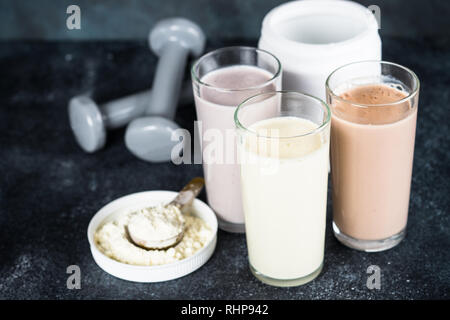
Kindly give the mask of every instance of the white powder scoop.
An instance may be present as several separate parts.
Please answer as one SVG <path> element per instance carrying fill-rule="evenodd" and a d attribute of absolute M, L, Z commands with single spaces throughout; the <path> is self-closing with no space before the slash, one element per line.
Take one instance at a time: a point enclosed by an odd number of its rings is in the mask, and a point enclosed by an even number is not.
<path fill-rule="evenodd" d="M 183 238 L 185 226 L 185 221 L 181 210 L 185 205 L 190 205 L 203 188 L 204 183 L 204 179 L 200 177 L 196 177 L 189 182 L 179 193 L 175 199 L 165 206 L 162 205 L 154 207 L 141 209 L 132 215 L 127 226 L 127 230 L 130 240 L 136 245 L 145 249 L 165 249 L 174 246 Z"/>

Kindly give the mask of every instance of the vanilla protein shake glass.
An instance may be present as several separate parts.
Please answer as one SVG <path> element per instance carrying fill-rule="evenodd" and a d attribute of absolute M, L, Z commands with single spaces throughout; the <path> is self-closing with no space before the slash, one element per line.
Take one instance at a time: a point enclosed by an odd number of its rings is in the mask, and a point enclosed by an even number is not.
<path fill-rule="evenodd" d="M 329 77 L 326 84 L 328 102 L 332 111 L 331 148 L 331 167 L 333 190 L 333 230 L 337 239 L 349 247 L 365 251 L 381 251 L 394 247 L 404 238 L 407 222 L 413 159 L 419 88 L 419 80 L 411 70 L 396 64 L 380 61 L 366 61 L 348 64 L 335 70 Z"/>
<path fill-rule="evenodd" d="M 243 102 L 236 111 L 235 119 L 238 135 L 239 160 L 241 164 L 242 194 L 250 269 L 257 278 L 266 283 L 277 286 L 297 286 L 312 280 L 321 272 L 323 260 L 326 217 L 330 124 L 330 111 L 325 102 L 311 96 L 295 92 L 280 91 L 257 95 Z"/>
<path fill-rule="evenodd" d="M 247 98 L 260 93 L 280 89 L 281 83 L 281 66 L 277 58 L 264 50 L 248 47 L 228 47 L 213 51 L 203 56 L 194 63 L 191 72 L 199 131 L 201 135 L 202 157 L 208 202 L 218 217 L 219 227 L 223 230 L 231 232 L 245 232 L 241 195 L 239 168 L 237 157 L 233 116 L 238 104 Z"/>

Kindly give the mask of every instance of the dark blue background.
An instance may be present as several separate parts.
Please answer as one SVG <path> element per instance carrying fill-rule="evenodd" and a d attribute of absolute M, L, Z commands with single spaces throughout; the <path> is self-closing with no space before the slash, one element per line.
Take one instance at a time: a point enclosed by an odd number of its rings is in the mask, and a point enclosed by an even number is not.
<path fill-rule="evenodd" d="M 172 16 L 184 16 L 197 22 L 204 28 L 208 39 L 226 39 L 235 38 L 254 39 L 259 37 L 261 23 L 264 16 L 270 9 L 286 1 L 278 0 L 80 0 L 0 0 L 0 39 L 110 39 L 142 39 L 146 37 L 152 25 L 159 19 Z M 425 36 L 450 36 L 450 0 L 357 0 L 365 6 L 376 5 L 380 7 L 382 20 L 381 27 L 381 35 L 414 38 Z M 66 27 L 66 8 L 72 4 L 78 4 L 81 10 L 82 21 L 81 30 L 69 31 Z"/>

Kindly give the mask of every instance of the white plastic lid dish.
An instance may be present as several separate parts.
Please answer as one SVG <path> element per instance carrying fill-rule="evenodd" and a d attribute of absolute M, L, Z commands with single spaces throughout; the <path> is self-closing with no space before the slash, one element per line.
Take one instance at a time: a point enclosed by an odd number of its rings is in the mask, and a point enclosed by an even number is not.
<path fill-rule="evenodd" d="M 212 231 L 211 239 L 197 252 L 193 255 L 189 257 L 169 264 L 154 266 L 139 266 L 122 263 L 111 258 L 102 253 L 97 247 L 94 241 L 94 234 L 101 225 L 113 218 L 115 213 L 125 208 L 142 208 L 170 202 L 177 194 L 177 192 L 167 191 L 147 191 L 137 193 L 122 197 L 113 201 L 102 208 L 97 212 L 89 223 L 87 235 L 93 257 L 98 266 L 108 273 L 116 277 L 126 280 L 137 282 L 158 282 L 172 280 L 186 275 L 196 270 L 206 263 L 212 255 L 215 249 L 217 237 L 217 230 L 218 226 L 217 219 L 212 209 L 199 199 L 195 199 L 192 205 L 192 210 L 193 214 L 205 221 L 208 224 Z"/>

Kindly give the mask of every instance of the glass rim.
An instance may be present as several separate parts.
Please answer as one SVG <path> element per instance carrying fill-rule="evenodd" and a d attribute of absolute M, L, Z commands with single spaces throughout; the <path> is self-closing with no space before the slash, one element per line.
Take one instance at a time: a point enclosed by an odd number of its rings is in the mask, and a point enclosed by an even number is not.
<path fill-rule="evenodd" d="M 297 91 L 289 90 L 279 90 L 277 91 L 270 91 L 257 94 L 250 97 L 246 99 L 238 105 L 234 114 L 234 121 L 237 128 L 244 131 L 265 139 L 286 139 L 299 138 L 308 136 L 316 134 L 324 130 L 330 124 L 331 120 L 331 111 L 329 106 L 326 102 L 321 99 L 311 95 Z M 322 124 L 312 130 L 302 134 L 298 135 L 278 137 L 266 136 L 259 134 L 256 132 L 249 129 L 240 122 L 239 119 L 238 114 L 242 107 L 246 106 L 246 103 L 255 98 L 265 95 L 277 95 L 279 94 L 283 95 L 286 94 L 292 94 L 314 100 L 314 101 L 319 103 L 325 109 L 327 113 L 326 118 Z"/>
<path fill-rule="evenodd" d="M 224 92 L 240 92 L 250 90 L 254 90 L 265 86 L 270 83 L 274 81 L 280 76 L 282 71 L 282 67 L 281 63 L 277 57 L 268 51 L 259 48 L 247 46 L 228 46 L 226 47 L 218 48 L 203 55 L 197 59 L 192 63 L 191 70 L 191 76 L 193 81 L 203 86 L 216 90 Z M 231 89 L 223 88 L 206 83 L 201 80 L 195 71 L 195 68 L 201 63 L 203 59 L 223 51 L 236 50 L 236 49 L 241 50 L 243 49 L 248 50 L 252 50 L 256 52 L 260 52 L 272 57 L 275 61 L 277 70 L 270 79 L 266 81 L 259 85 L 236 89 Z"/>
<path fill-rule="evenodd" d="M 333 71 L 330 74 L 327 78 L 325 83 L 326 91 L 330 93 L 333 97 L 335 99 L 342 102 L 350 104 L 354 106 L 363 108 L 374 107 L 382 107 L 391 106 L 395 105 L 402 104 L 410 100 L 416 96 L 420 89 L 420 81 L 416 74 L 410 69 L 406 67 L 399 64 L 387 61 L 381 60 L 362 60 L 364 61 L 359 61 L 348 63 L 337 68 Z M 350 100 L 345 99 L 341 97 L 332 90 L 330 86 L 330 81 L 333 75 L 337 72 L 344 68 L 354 65 L 361 64 L 365 63 L 377 63 L 381 65 L 388 65 L 397 67 L 403 70 L 412 76 L 416 83 L 415 87 L 408 95 L 401 99 L 390 103 L 369 104 L 359 103 L 354 102 Z"/>

